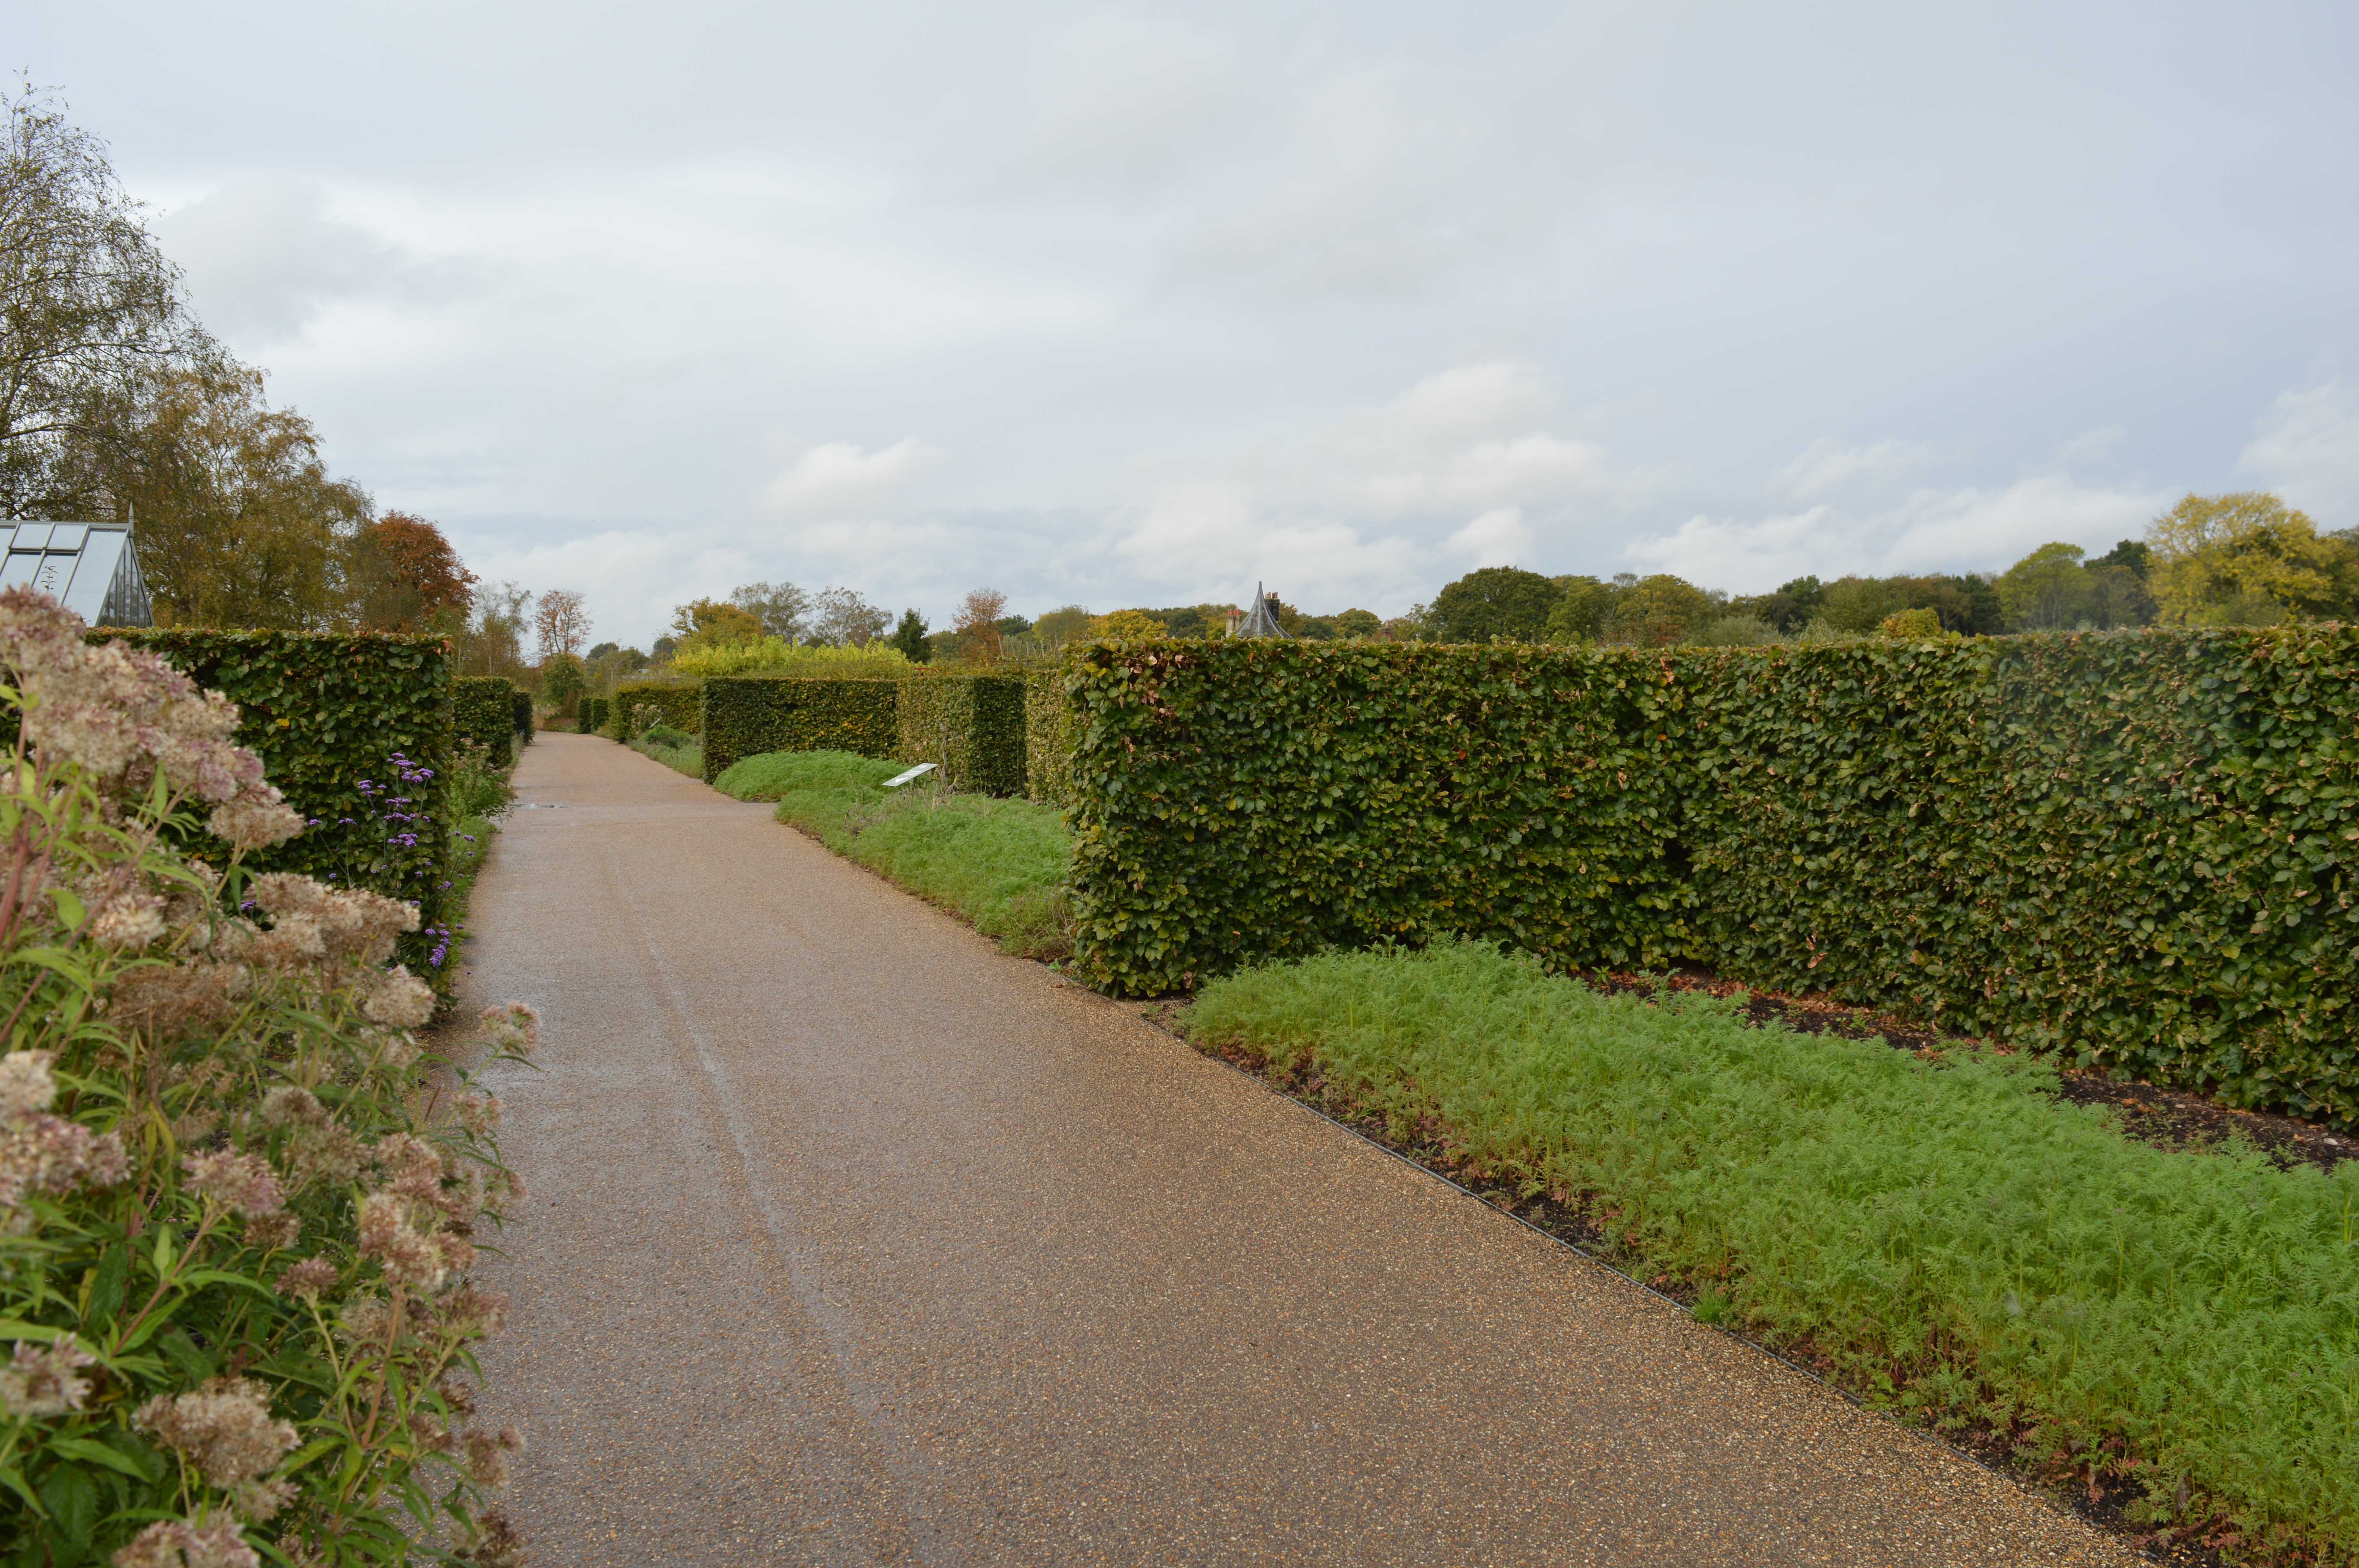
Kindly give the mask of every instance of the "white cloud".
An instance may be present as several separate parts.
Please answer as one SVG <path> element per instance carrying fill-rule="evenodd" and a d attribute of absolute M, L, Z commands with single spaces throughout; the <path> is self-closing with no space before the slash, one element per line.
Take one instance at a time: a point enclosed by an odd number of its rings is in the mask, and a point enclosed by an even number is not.
<path fill-rule="evenodd" d="M 911 483 L 941 467 L 948 454 L 911 436 L 870 453 L 849 442 L 832 442 L 810 448 L 764 489 L 762 502 L 767 513 L 788 519 L 831 520 L 871 517 L 892 509 Z"/>
<path fill-rule="evenodd" d="M 1445 550 L 1469 557 L 1473 568 L 1527 565 L 1532 560 L 1534 541 L 1531 529 L 1524 524 L 1520 507 L 1506 506 L 1484 513 L 1451 535 L 1445 543 Z"/>
<path fill-rule="evenodd" d="M 1800 497 L 1814 497 L 1864 480 L 1888 480 L 1940 459 L 1940 449 L 1922 443 L 1888 439 L 1865 447 L 1847 447 L 1832 436 L 1820 438 L 1771 477 L 1789 493 Z"/>
<path fill-rule="evenodd" d="M 1806 573 L 1829 580 L 1839 576 L 1981 570 L 2005 567 L 2042 544 L 2061 540 L 2100 553 L 2123 537 L 2136 537 L 2169 500 L 2159 493 L 2084 486 L 2066 475 L 2051 474 L 2021 480 L 2002 489 L 1919 490 L 1895 507 L 1856 512 L 1828 504 L 1756 518 L 1692 517 L 1673 530 L 1644 535 L 1625 548 L 1624 557 L 1641 569 L 1677 573 L 1706 586 L 1749 593 Z"/>
<path fill-rule="evenodd" d="M 364 299 L 397 305 L 444 303 L 469 286 L 476 269 L 460 263 L 424 260 L 363 224 L 332 216 L 326 189 L 311 181 L 273 177 L 229 185 L 168 213 L 155 225 L 167 254 L 184 267 L 200 317 L 217 330 L 250 343 L 267 344 L 299 336 L 325 308 L 338 302 Z"/>
<path fill-rule="evenodd" d="M 2326 530 L 2359 525 L 2359 390 L 2336 378 L 2309 389 L 2280 394 L 2257 422 L 2257 433 L 2240 456 L 2237 468 L 2282 495 L 2289 503 L 2308 511 Z"/>

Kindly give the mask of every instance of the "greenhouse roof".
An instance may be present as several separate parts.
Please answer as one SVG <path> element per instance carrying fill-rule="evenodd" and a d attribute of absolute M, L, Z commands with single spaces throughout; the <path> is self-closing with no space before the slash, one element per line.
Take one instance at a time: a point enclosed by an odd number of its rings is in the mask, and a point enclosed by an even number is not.
<path fill-rule="evenodd" d="M 108 523 L 0 523 L 0 541 L 5 541 L 5 565 L 0 565 L 0 588 L 28 585 L 49 593 L 90 625 L 151 626 L 153 611 L 133 546 L 130 524 Z"/>

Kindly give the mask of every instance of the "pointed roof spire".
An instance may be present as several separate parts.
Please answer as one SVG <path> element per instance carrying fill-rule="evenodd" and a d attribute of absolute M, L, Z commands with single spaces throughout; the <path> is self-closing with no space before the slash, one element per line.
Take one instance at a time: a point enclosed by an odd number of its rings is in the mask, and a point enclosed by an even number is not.
<path fill-rule="evenodd" d="M 1275 609 L 1277 599 L 1275 595 L 1266 593 L 1258 581 L 1251 607 L 1231 635 L 1244 638 L 1263 637 L 1288 638 L 1288 634 L 1278 622 Z"/>

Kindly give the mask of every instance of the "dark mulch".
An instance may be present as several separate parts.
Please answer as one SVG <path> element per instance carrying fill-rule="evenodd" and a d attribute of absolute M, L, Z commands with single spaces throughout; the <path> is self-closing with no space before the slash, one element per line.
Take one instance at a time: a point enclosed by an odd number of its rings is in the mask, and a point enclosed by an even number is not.
<path fill-rule="evenodd" d="M 1412 1128 L 1396 1130 L 1383 1115 L 1367 1113 L 1322 1076 L 1303 1069 L 1286 1070 L 1248 1051 L 1190 1042 L 1201 1050 L 1382 1147 L 1681 1306 L 1734 1335 L 1712 1317 L 1713 1282 L 1650 1271 L 1635 1250 L 1636 1233 L 1623 1234 L 1610 1211 L 1601 1214 L 1577 1198 L 1566 1201 L 1484 1164 L 1463 1149 L 1446 1126 L 1429 1118 Z M 1942 1434 L 1941 1440 L 1984 1467 L 2035 1486 L 2073 1513 L 2130 1544 L 2153 1561 L 2192 1568 L 2227 1568 L 2217 1547 L 2231 1542 L 2217 1520 L 2167 1532 L 2131 1520 L 2125 1510 L 2142 1494 L 2119 1477 L 2027 1461 L 2017 1450 L 2027 1433 L 1984 1423 Z M 1737 1333 L 1737 1336 L 1853 1398 L 1836 1362 L 1806 1340 L 1782 1341 L 1774 1347 Z M 1135 1009 L 1145 1020 L 1183 1038 L 1184 1000 L 1164 999 Z M 1850 1033 L 1854 1023 L 1830 1018 L 1843 1027 L 1815 1031 Z M 1866 1030 L 1855 1037 L 1873 1037 L 1883 1031 Z"/>
<path fill-rule="evenodd" d="M 2306 1163 L 2330 1172 L 2343 1160 L 2359 1157 L 2359 1134 L 2338 1134 L 2321 1123 L 2230 1108 L 2192 1094 L 2112 1077 L 2100 1070 L 2066 1068 L 2060 1073 L 2062 1101 L 2114 1109 L 2122 1134 L 2164 1149 L 2199 1148 L 2245 1139 L 2284 1170 Z M 1756 1025 L 1776 1021 L 1800 1033 L 1832 1034 L 1853 1039 L 1884 1039 L 1894 1047 L 1927 1056 L 1961 1044 L 1988 1044 L 2004 1052 L 2006 1044 L 1951 1034 L 1868 1009 L 1848 1006 L 1823 995 L 1799 996 L 1751 989 L 1699 970 L 1660 975 L 1587 973 L 1585 982 L 1613 993 L 1651 995 L 1666 983 L 1677 989 L 1700 989 L 1715 995 L 1745 994 L 1742 1015 Z"/>

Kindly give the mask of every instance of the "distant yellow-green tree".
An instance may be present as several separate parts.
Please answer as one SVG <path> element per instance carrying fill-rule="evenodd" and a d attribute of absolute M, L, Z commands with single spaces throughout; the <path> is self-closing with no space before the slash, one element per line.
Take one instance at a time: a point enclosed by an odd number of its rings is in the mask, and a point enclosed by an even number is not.
<path fill-rule="evenodd" d="M 2269 492 L 2235 492 L 2210 498 L 2190 494 L 2149 526 L 2147 540 L 2152 553 L 2147 579 L 2163 621 L 2177 625 L 2265 624 L 2329 615 L 2344 609 L 2344 547 L 2341 541 L 2321 536 L 2310 518 Z"/>

